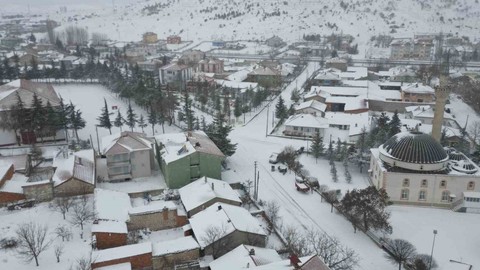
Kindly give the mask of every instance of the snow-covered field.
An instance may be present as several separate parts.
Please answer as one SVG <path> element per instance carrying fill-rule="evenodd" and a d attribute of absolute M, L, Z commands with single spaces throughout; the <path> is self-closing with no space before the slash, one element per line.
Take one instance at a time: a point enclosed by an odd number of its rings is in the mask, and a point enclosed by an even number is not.
<path fill-rule="evenodd" d="M 123 116 L 125 117 L 128 106 L 128 101 L 120 99 L 117 95 L 111 92 L 101 85 L 92 84 L 82 85 L 72 84 L 64 85 L 61 84 L 57 85 L 53 85 L 58 94 L 67 102 L 72 101 L 76 108 L 81 110 L 83 118 L 86 120 L 86 127 L 78 132 L 81 139 L 86 140 L 92 137 L 94 147 L 97 148 L 97 142 L 95 126 L 98 122 L 97 117 L 99 117 L 104 106 L 104 97 L 107 102 L 109 109 L 109 111 L 113 113 L 110 118 L 112 122 L 117 115 L 117 110 L 112 110 L 112 106 L 117 106 Z M 137 116 L 143 115 L 145 120 L 147 118 L 147 112 L 132 102 L 132 107 Z M 104 128 L 98 128 L 98 134 L 101 143 L 102 137 L 109 135 L 109 131 Z M 179 129 L 173 126 L 165 125 L 165 133 L 179 132 Z M 152 130 L 150 125 L 143 130 L 148 136 L 152 135 Z M 162 129 L 161 126 L 155 126 L 156 133 L 161 133 Z M 112 133 L 116 133 L 120 132 L 120 128 L 112 127 Z M 141 132 L 140 128 L 136 127 L 133 131 Z M 123 126 L 123 130 L 129 130 L 127 126 Z"/>

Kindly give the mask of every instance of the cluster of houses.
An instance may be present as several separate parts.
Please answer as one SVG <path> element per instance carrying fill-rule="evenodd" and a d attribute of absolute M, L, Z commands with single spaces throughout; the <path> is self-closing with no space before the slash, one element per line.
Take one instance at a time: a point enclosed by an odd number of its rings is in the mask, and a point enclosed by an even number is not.
<path fill-rule="evenodd" d="M 452 36 L 444 36 L 440 33 L 435 34 L 417 34 L 412 38 L 397 38 L 393 39 L 390 45 L 391 52 L 390 59 L 400 60 L 403 59 L 435 60 L 436 54 L 441 50 L 445 53 L 449 52 L 450 61 L 454 62 L 457 61 L 463 61 L 478 60 L 478 51 L 480 48 L 480 43 L 474 44 L 464 37 Z"/>

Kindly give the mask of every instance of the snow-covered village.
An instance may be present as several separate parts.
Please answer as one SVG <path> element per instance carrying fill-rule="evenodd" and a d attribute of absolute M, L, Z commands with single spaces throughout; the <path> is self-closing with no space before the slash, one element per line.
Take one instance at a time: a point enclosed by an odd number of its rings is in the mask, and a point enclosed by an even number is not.
<path fill-rule="evenodd" d="M 83 270 L 224 270 L 247 269 L 270 270 L 480 270 L 480 21 L 479 0 L 357 0 L 353 1 L 165 0 L 0 0 L 0 270 Z"/>

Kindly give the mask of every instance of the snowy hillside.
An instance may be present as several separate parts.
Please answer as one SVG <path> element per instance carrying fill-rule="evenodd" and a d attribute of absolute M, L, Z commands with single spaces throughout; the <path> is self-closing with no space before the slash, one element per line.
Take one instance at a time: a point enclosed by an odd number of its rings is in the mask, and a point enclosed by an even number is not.
<path fill-rule="evenodd" d="M 326 34 L 337 33 L 352 34 L 363 49 L 373 35 L 390 34 L 396 37 L 410 36 L 414 33 L 441 32 L 469 36 L 473 39 L 479 31 L 478 17 L 480 13 L 480 5 L 477 0 L 405 0 L 401 1 L 383 0 L 356 0 L 350 1 L 326 0 L 322 1 L 302 0 L 275 1 L 245 0 L 116 0 L 93 0 L 77 1 L 48 0 L 44 1 L 20 0 L 4 0 L 9 5 L 25 12 L 25 4 L 30 5 L 31 12 L 49 12 L 50 17 L 61 22 L 64 27 L 71 24 L 88 27 L 89 32 L 101 32 L 106 34 L 112 39 L 127 41 L 141 40 L 141 34 L 147 31 L 157 32 L 160 39 L 172 34 L 178 34 L 185 40 L 214 40 L 265 39 L 275 34 L 289 41 L 299 40 L 303 34 Z M 59 13 L 59 6 L 67 6 L 67 12 Z"/>

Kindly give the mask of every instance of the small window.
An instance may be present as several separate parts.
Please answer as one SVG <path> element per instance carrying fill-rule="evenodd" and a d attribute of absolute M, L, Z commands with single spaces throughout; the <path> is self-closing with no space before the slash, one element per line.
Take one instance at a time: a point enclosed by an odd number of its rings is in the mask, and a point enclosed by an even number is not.
<path fill-rule="evenodd" d="M 447 202 L 449 201 L 450 193 L 449 191 L 443 191 L 442 194 L 441 201 L 443 202 Z"/>
<path fill-rule="evenodd" d="M 409 179 L 404 179 L 403 182 L 403 187 L 409 187 Z"/>
<path fill-rule="evenodd" d="M 407 189 L 402 189 L 401 194 L 401 200 L 408 200 L 409 198 L 409 190 Z"/>
<path fill-rule="evenodd" d="M 440 183 L 440 188 L 446 188 L 447 186 L 446 180 L 442 180 Z"/>
<path fill-rule="evenodd" d="M 470 181 L 467 186 L 467 190 L 474 190 L 475 188 L 475 182 L 474 181 Z"/>
<path fill-rule="evenodd" d="M 423 179 L 421 183 L 421 187 L 427 187 L 428 185 L 428 181 L 425 179 Z"/>
<path fill-rule="evenodd" d="M 426 191 L 422 190 L 419 192 L 419 200 L 421 201 L 425 201 L 426 199 Z"/>
<path fill-rule="evenodd" d="M 293 127 L 293 128 L 296 132 L 298 129 L 298 127 Z"/>

